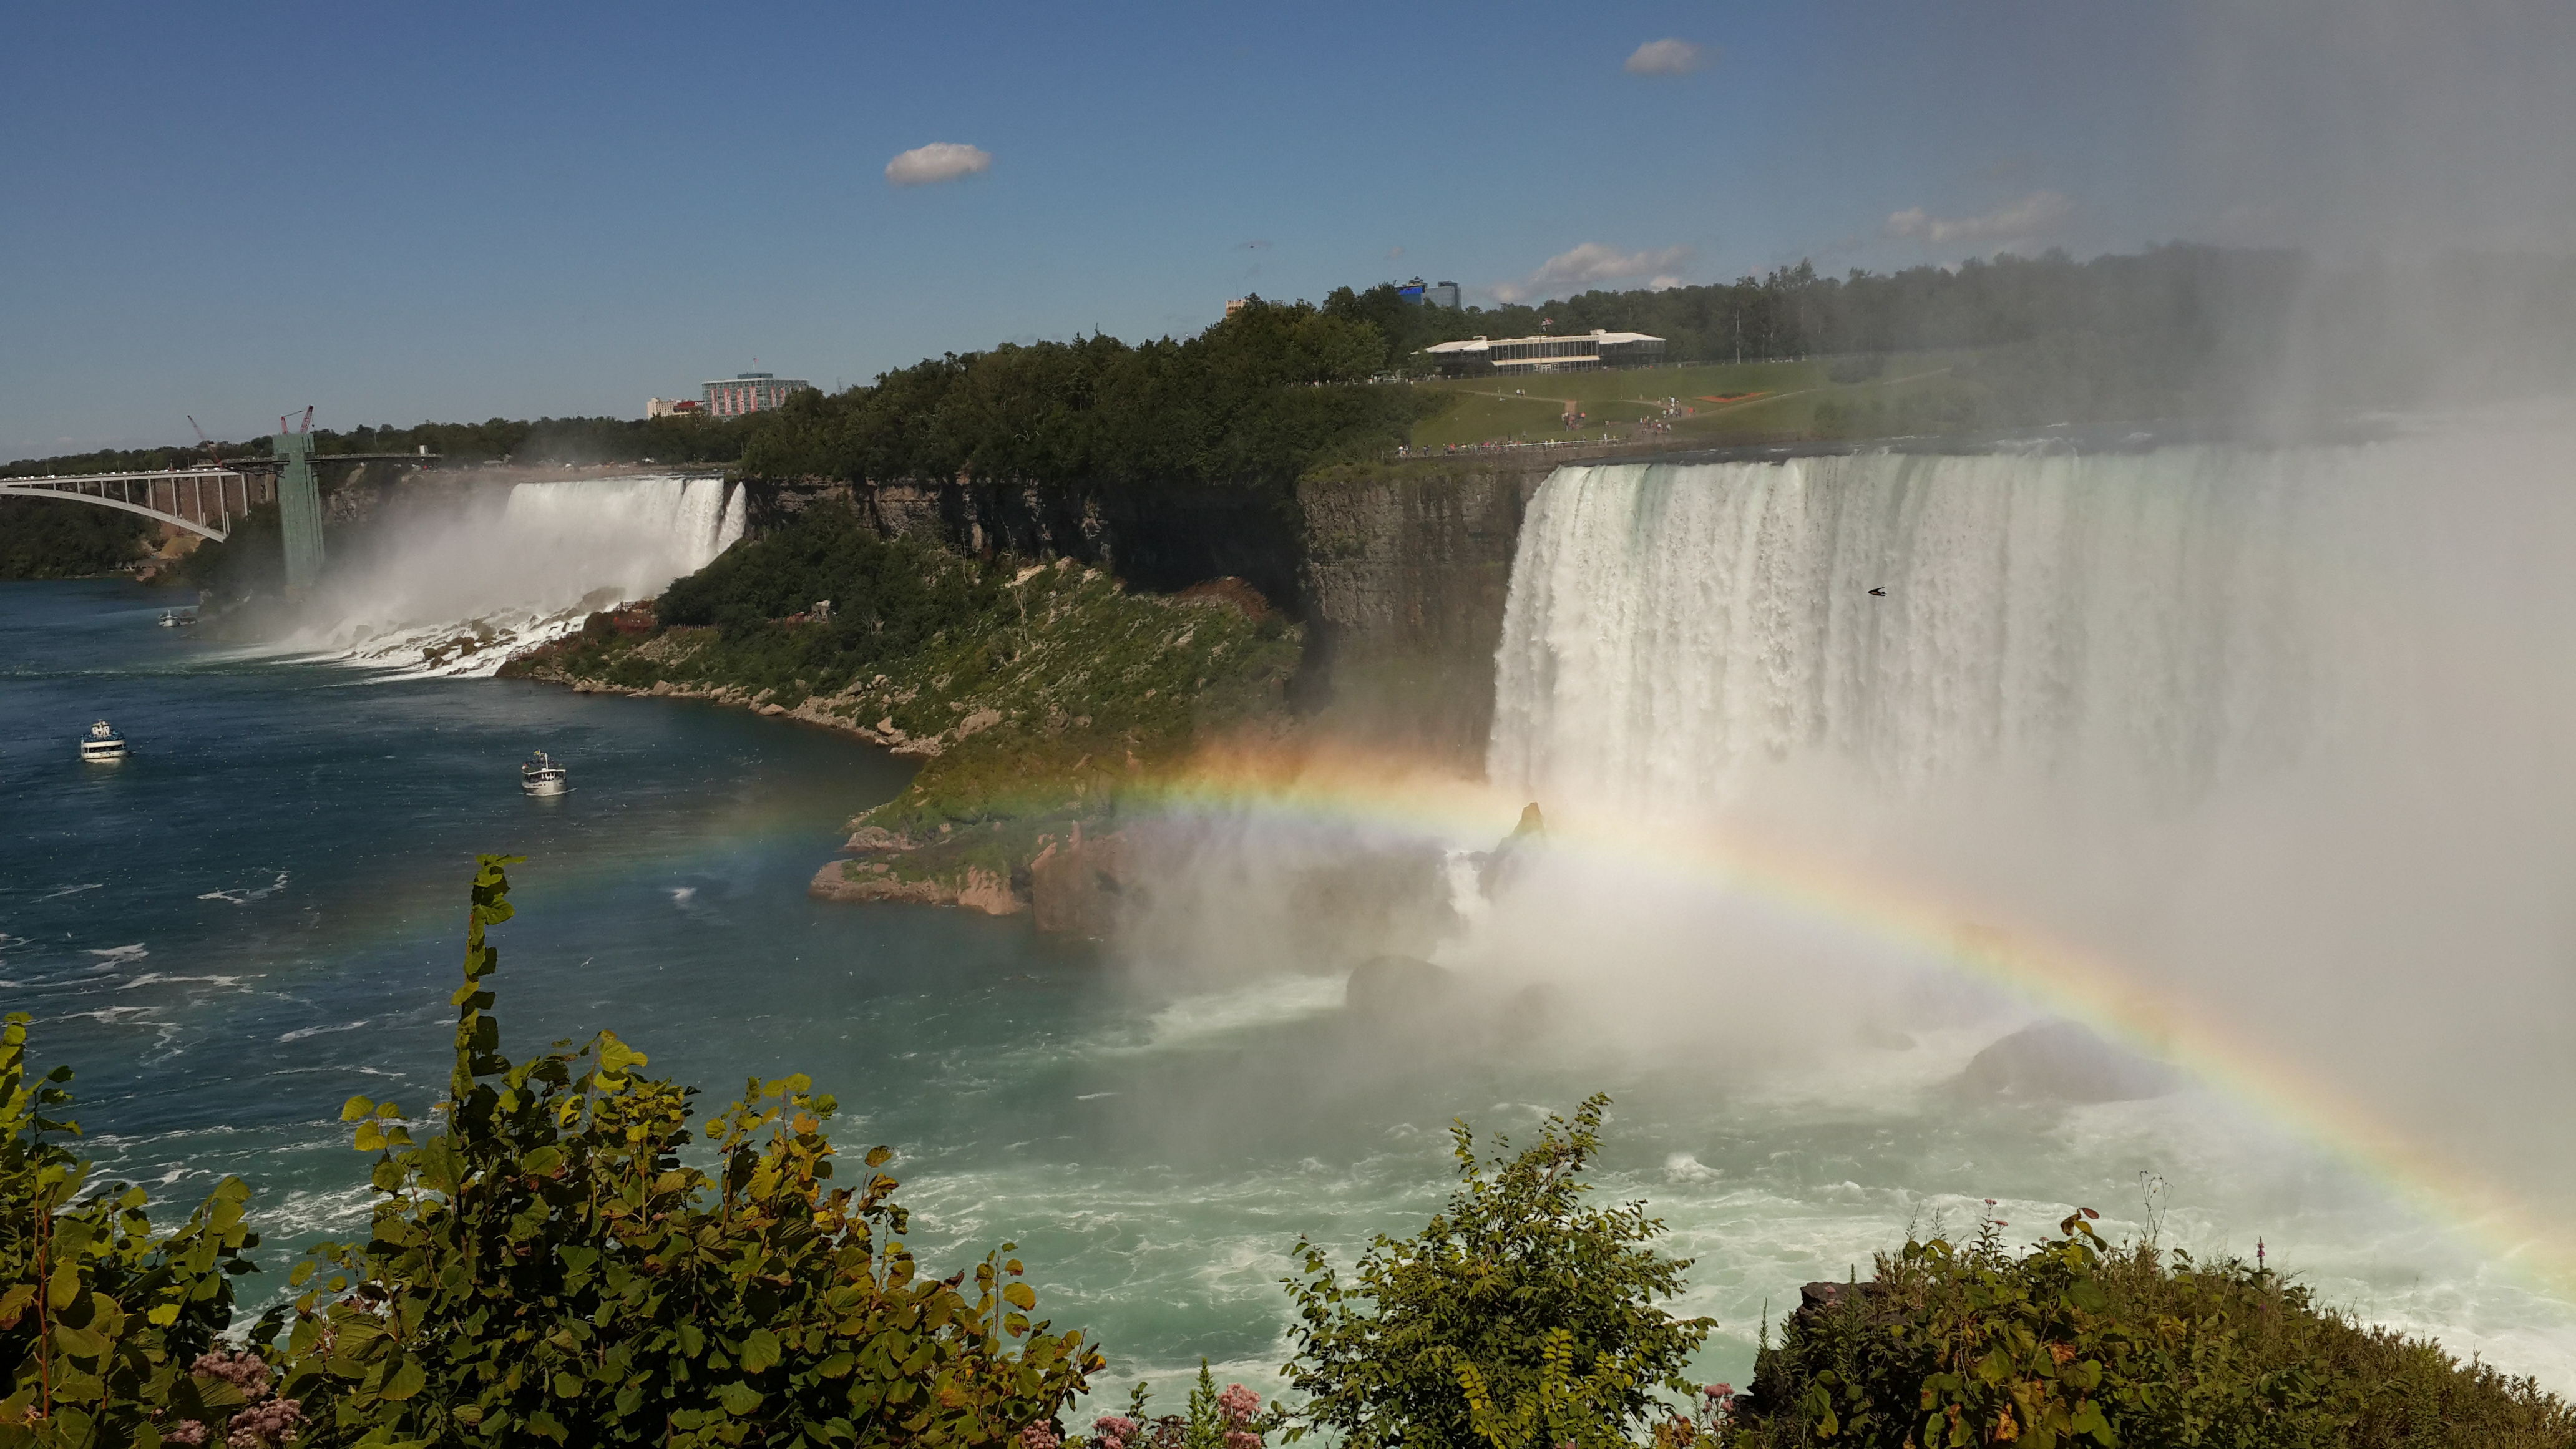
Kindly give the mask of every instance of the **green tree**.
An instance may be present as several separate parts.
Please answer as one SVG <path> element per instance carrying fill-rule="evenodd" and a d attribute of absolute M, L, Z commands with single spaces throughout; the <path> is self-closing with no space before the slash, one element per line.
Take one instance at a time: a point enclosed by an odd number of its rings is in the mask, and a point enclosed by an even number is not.
<path fill-rule="evenodd" d="M 1483 1444 L 1495 1449 L 1543 1449 L 1568 1442 L 1588 1448 L 1624 1443 L 1657 1412 L 1659 1390 L 1692 1394 L 1680 1373 L 1712 1327 L 1710 1320 L 1675 1318 L 1657 1305 L 1680 1290 L 1688 1261 L 1663 1257 L 1650 1245 L 1664 1228 L 1639 1202 L 1588 1207 L 1582 1174 L 1597 1152 L 1606 1096 L 1594 1095 L 1569 1120 L 1551 1115 L 1539 1141 L 1517 1155 L 1478 1160 L 1472 1132 L 1463 1122 L 1452 1127 L 1461 1185 L 1420 1234 L 1400 1240 L 1379 1234 L 1346 1281 L 1311 1242 L 1300 1239 L 1303 1273 L 1284 1280 L 1297 1312 L 1297 1357 L 1282 1370 L 1307 1398 L 1291 1435 L 1329 1428 L 1355 1449 L 1446 1449 Z"/>
<path fill-rule="evenodd" d="M 309 1444 L 884 1445 L 945 1449 L 998 1445 L 1056 1414 L 1102 1363 L 1081 1335 L 1030 1318 L 1036 1301 L 1007 1245 L 945 1280 L 921 1270 L 901 1240 L 906 1220 L 879 1146 L 857 1187 L 833 1187 L 834 1153 L 822 1130 L 835 1105 L 800 1076 L 756 1083 L 703 1129 L 713 1169 L 683 1163 L 692 1091 L 640 1073 L 646 1058 L 609 1033 L 514 1064 L 501 1054 L 490 980 L 499 960 L 485 927 L 511 918 L 505 856 L 478 859 L 448 1094 L 434 1109 L 441 1129 L 416 1144 L 399 1108 L 354 1097 L 345 1107 L 379 1195 L 369 1242 L 323 1246 L 299 1269 L 288 1391 L 314 1420 Z"/>

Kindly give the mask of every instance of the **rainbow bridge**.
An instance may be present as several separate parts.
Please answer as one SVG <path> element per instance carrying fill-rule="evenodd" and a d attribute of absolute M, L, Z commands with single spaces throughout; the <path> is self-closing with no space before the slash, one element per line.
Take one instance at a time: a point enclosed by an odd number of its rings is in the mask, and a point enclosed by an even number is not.
<path fill-rule="evenodd" d="M 236 520 L 248 513 L 254 504 L 277 501 L 277 477 L 272 471 L 249 472 L 223 468 L 12 478 L 0 478 L 0 497 L 44 497 L 91 504 L 138 514 L 219 542 L 227 538 Z"/>

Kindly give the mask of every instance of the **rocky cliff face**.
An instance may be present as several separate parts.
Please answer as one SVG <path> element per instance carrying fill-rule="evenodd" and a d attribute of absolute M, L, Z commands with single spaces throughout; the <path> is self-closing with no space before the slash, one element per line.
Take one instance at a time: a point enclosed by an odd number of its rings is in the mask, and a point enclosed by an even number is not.
<path fill-rule="evenodd" d="M 1303 525 L 1303 598 L 1309 641 L 1302 702 L 1330 732 L 1362 744 L 1416 753 L 1430 762 L 1479 772 L 1493 709 L 1493 667 L 1522 515 L 1550 464 L 1478 460 L 1326 474 L 1299 484 L 1298 498 Z"/>
<path fill-rule="evenodd" d="M 1039 560 L 1065 557 L 1105 569 L 1139 588 L 1170 593 L 1202 581 L 1229 576 L 1246 580 L 1273 605 L 1296 615 L 1300 545 L 1293 506 L 1260 490 L 1155 485 L 1067 486 L 1021 481 L 862 481 L 798 478 L 747 480 L 747 525 L 756 534 L 824 501 L 853 508 L 886 536 L 932 540 L 955 553 L 980 558 L 1006 553 Z"/>
<path fill-rule="evenodd" d="M 1247 580 L 1269 601 L 1310 626 L 1296 702 L 1322 732 L 1366 747 L 1398 750 L 1453 769 L 1480 770 L 1492 708 L 1492 669 L 1523 509 L 1556 457 L 1428 460 L 1325 474 L 1301 483 L 1291 505 L 1250 490 L 1069 488 L 985 482 L 861 482 L 814 478 L 750 481 L 748 522 L 756 533 L 825 501 L 855 509 L 886 535 L 931 539 L 960 554 L 1075 558 L 1151 590 L 1170 591 L 1224 575 Z"/>

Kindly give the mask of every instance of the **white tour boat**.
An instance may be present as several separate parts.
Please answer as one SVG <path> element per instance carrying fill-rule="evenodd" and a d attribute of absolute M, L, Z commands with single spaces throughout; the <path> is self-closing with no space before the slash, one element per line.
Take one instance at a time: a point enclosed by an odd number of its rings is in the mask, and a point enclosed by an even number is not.
<path fill-rule="evenodd" d="M 127 743 L 108 721 L 102 720 L 95 721 L 85 738 L 80 741 L 80 756 L 82 760 L 95 762 L 122 760 L 128 753 Z"/>
<path fill-rule="evenodd" d="M 522 790 L 531 795 L 560 795 L 568 789 L 568 771 L 541 750 L 535 752 L 529 761 L 522 765 Z"/>

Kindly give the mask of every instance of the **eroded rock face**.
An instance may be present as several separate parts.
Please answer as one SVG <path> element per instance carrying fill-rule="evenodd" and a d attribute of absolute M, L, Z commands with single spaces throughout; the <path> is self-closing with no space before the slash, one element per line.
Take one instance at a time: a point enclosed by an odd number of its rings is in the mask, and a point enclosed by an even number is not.
<path fill-rule="evenodd" d="M 858 826 L 842 847 L 845 852 L 855 855 L 872 855 L 893 853 L 908 849 L 910 843 L 894 832 L 877 826 Z"/>
<path fill-rule="evenodd" d="M 1121 833 L 1084 838 L 1077 822 L 1067 840 L 1049 840 L 1028 868 L 1030 901 L 1036 930 L 1104 940 L 1113 934 L 1135 886 L 1135 855 Z"/>
<path fill-rule="evenodd" d="M 993 915 L 1013 915 L 1027 908 L 1003 878 L 990 871 L 969 867 L 955 880 L 929 878 L 909 879 L 897 877 L 884 862 L 841 860 L 825 864 L 810 881 L 808 895 L 818 899 L 854 902 L 899 901 L 974 909 Z"/>
<path fill-rule="evenodd" d="M 1977 1053 L 1952 1086 L 1964 1094 L 1994 1098 L 2089 1103 L 2145 1099 L 2175 1091 L 2182 1081 L 2173 1068 L 2113 1045 L 2080 1024 L 2050 1019 L 2014 1032 Z"/>

